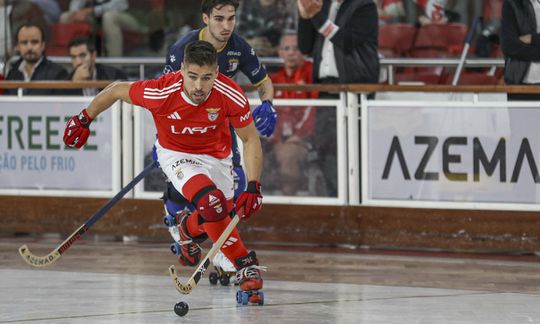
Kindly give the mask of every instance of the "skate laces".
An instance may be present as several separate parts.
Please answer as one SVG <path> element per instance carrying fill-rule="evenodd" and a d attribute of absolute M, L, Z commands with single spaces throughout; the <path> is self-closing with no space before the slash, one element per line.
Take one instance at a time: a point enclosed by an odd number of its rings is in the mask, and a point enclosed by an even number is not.
<path fill-rule="evenodd" d="M 236 273 L 236 277 L 239 282 L 246 279 L 260 279 L 260 271 L 267 271 L 267 267 L 265 266 L 252 265 L 241 269 Z"/>

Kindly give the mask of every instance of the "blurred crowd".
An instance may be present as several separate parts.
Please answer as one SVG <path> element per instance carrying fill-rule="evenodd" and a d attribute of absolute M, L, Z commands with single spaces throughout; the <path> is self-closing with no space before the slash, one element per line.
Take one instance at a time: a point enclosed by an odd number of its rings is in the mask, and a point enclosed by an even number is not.
<path fill-rule="evenodd" d="M 42 27 L 45 33 L 48 55 L 67 56 L 67 43 L 75 36 L 86 34 L 95 38 L 98 56 L 162 56 L 175 41 L 191 30 L 202 27 L 202 22 L 198 14 L 201 0 L 0 0 L 0 29 L 0 57 L 5 58 L 15 54 L 13 48 L 13 34 L 23 22 L 32 22 Z M 499 33 L 502 0 L 373 0 L 377 7 L 379 24 L 410 24 L 414 25 L 458 23 L 470 26 L 475 17 L 480 16 L 484 18 L 482 27 L 479 31 L 479 36 L 486 38 L 477 40 L 483 48 L 479 49 L 480 56 L 491 56 L 501 54 L 489 50 L 488 46 L 498 41 L 495 36 Z M 237 18 L 237 32 L 245 38 L 261 57 L 277 57 L 279 41 L 283 31 L 297 29 L 298 13 L 296 1 L 278 0 L 241 1 Z"/>

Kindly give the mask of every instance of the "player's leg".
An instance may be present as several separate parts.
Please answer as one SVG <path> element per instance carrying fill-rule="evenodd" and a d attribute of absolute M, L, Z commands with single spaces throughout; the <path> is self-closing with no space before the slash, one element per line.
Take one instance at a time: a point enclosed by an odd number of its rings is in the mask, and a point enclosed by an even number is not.
<path fill-rule="evenodd" d="M 173 238 L 177 241 L 178 245 L 174 252 L 179 254 L 179 262 L 183 265 L 196 266 L 201 258 L 201 250 L 199 244 L 208 238 L 202 225 L 203 220 L 193 205 L 188 199 L 184 198 L 185 194 L 181 190 L 187 182 L 195 178 L 202 177 L 208 179 L 209 173 L 205 165 L 205 161 L 200 159 L 198 155 L 183 153 L 170 150 L 164 148 L 156 141 L 155 148 L 156 156 L 162 170 L 169 180 L 168 188 L 165 192 L 163 197 L 166 214 L 165 219 L 172 219 L 169 229 Z"/>
<path fill-rule="evenodd" d="M 198 228 L 199 222 L 197 215 L 191 216 L 194 211 L 194 206 L 179 193 L 174 187 L 170 181 L 167 181 L 167 188 L 162 197 L 164 204 L 165 213 L 164 222 L 168 227 L 170 234 L 177 243 L 172 245 L 171 249 L 179 255 L 178 261 L 183 265 L 196 266 L 201 258 L 201 250 L 199 244 L 203 242 L 207 239 L 207 235 L 203 232 L 195 231 L 190 231 L 195 234 L 190 235 L 188 229 L 188 223 L 196 222 Z"/>
<path fill-rule="evenodd" d="M 263 299 L 263 294 L 259 295 L 256 291 L 262 289 L 263 283 L 261 276 L 258 260 L 254 251 L 248 252 L 243 243 L 236 229 L 221 248 L 221 252 L 232 262 L 237 271 L 236 278 L 241 290 L 249 292 L 248 301 L 254 303 L 262 303 Z M 222 160 L 218 160 L 212 169 L 212 176 L 218 188 L 224 192 L 228 201 L 233 196 L 231 180 L 229 175 L 232 167 L 226 158 Z M 226 226 L 231 220 L 227 217 L 223 220 L 223 224 L 209 222 L 205 222 L 205 229 L 215 226 L 224 227 L 219 229 L 220 234 Z M 211 233 L 207 230 L 208 235 L 212 238 Z M 236 245 L 240 246 L 243 248 L 235 247 Z"/>

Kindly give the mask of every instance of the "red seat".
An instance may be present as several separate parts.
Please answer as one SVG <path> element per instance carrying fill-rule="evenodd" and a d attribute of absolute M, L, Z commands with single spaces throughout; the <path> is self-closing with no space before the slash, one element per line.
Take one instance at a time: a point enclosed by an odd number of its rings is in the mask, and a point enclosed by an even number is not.
<path fill-rule="evenodd" d="M 379 25 L 379 51 L 384 55 L 390 57 L 395 57 L 406 56 L 413 46 L 414 40 L 417 30 L 415 26 L 411 24 L 399 23 L 394 24 Z"/>
<path fill-rule="evenodd" d="M 467 27 L 465 24 L 457 23 L 449 23 L 447 24 L 427 24 L 422 26 L 418 31 L 412 51 L 415 57 L 419 57 L 418 53 L 425 50 L 437 51 L 446 56 L 457 56 L 462 50 L 467 32 Z"/>
<path fill-rule="evenodd" d="M 68 45 L 71 40 L 76 37 L 85 36 L 91 36 L 91 30 L 90 26 L 86 23 L 57 23 L 51 25 L 51 29 L 52 39 L 48 42 L 47 47 L 47 54 L 50 56 L 64 56 L 68 54 Z"/>

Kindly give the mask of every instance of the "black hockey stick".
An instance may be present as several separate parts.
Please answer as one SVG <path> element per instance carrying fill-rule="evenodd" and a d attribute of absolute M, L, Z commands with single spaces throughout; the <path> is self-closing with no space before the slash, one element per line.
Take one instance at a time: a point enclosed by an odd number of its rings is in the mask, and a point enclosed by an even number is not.
<path fill-rule="evenodd" d="M 19 249 L 19 252 L 25 262 L 34 267 L 42 267 L 47 266 L 57 261 L 66 250 L 67 250 L 85 233 L 109 210 L 119 201 L 139 182 L 152 171 L 152 169 L 156 166 L 156 162 L 153 162 L 149 165 L 119 192 L 112 198 L 99 210 L 83 224 L 54 250 L 45 256 L 37 256 L 32 254 L 26 244 L 22 245 Z"/>
<path fill-rule="evenodd" d="M 198 283 L 207 269 L 210 264 L 210 260 L 216 255 L 238 223 L 240 218 L 237 213 L 217 240 L 204 258 L 203 258 L 186 284 L 182 284 L 176 273 L 174 265 L 169 266 L 169 272 L 177 291 L 183 294 L 189 294 L 193 288 L 197 286 Z"/>

